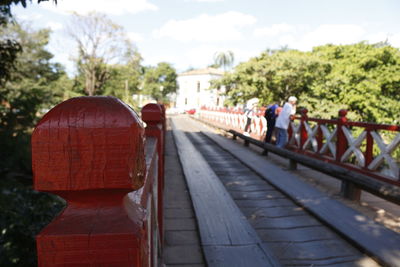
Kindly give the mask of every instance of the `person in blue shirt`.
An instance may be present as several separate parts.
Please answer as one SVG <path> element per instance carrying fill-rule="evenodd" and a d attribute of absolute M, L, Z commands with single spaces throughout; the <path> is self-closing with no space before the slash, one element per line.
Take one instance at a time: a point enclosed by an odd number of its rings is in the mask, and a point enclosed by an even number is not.
<path fill-rule="evenodd" d="M 268 106 L 265 112 L 264 116 L 267 122 L 267 130 L 265 140 L 266 143 L 270 143 L 271 141 L 271 140 L 275 126 L 276 119 L 277 115 L 277 108 L 279 107 L 278 104 L 275 103 Z"/>

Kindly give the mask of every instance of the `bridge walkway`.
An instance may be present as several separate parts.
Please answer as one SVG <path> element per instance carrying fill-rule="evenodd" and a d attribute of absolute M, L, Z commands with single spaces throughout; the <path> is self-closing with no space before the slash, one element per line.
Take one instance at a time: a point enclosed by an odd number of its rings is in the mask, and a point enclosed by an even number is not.
<path fill-rule="evenodd" d="M 165 245 L 163 253 L 163 261 L 165 265 L 171 267 L 176 266 L 183 267 L 187 266 L 198 267 L 206 266 L 204 262 L 204 258 L 198 233 L 197 221 L 196 221 L 191 199 L 179 160 L 173 137 L 170 123 L 167 124 L 165 155 L 165 176 L 164 207 L 165 239 Z"/>
<path fill-rule="evenodd" d="M 171 118 L 176 130 L 184 132 L 192 143 L 199 151 L 210 167 L 220 179 L 236 204 L 268 249 L 272 251 L 282 265 L 289 266 L 295 265 L 304 266 L 378 266 L 380 265 L 367 255 L 345 237 L 326 225 L 301 206 L 294 202 L 283 192 L 264 180 L 256 173 L 226 151 L 218 146 L 201 131 L 208 130 L 203 126 L 185 117 L 180 116 Z M 170 127 L 166 137 L 166 161 L 165 218 L 165 238 L 164 263 L 168 266 L 203 266 L 211 264 L 204 253 L 204 246 L 199 228 L 186 182 L 179 160 L 173 136 Z"/>

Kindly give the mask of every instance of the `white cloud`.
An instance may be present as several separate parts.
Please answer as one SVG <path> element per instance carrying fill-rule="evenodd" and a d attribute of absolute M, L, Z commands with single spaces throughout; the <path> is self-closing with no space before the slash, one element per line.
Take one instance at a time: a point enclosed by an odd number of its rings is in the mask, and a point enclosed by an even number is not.
<path fill-rule="evenodd" d="M 381 35 L 373 37 L 373 41 L 367 34 L 367 30 L 361 26 L 353 24 L 324 24 L 312 29 L 304 25 L 276 24 L 269 27 L 261 28 L 254 30 L 254 35 L 260 37 L 274 37 L 271 44 L 270 42 L 271 48 L 278 48 L 287 45 L 291 48 L 302 50 L 310 50 L 316 46 L 328 44 L 350 44 L 359 42 L 365 40 L 374 42 L 375 40 L 380 41 L 383 39 L 377 40 L 383 36 Z"/>
<path fill-rule="evenodd" d="M 291 34 L 285 34 L 287 35 L 280 36 L 278 40 L 278 45 L 282 47 L 283 46 L 290 44 L 295 44 L 296 42 L 297 41 L 295 36 Z"/>
<path fill-rule="evenodd" d="M 389 35 L 387 33 L 379 32 L 380 33 L 372 34 L 368 35 L 368 36 L 367 40 L 371 43 L 376 43 L 384 41 L 388 39 L 389 39 Z"/>
<path fill-rule="evenodd" d="M 188 3 L 188 1 L 195 2 L 222 2 L 226 0 L 186 0 Z"/>
<path fill-rule="evenodd" d="M 64 26 L 60 23 L 56 22 L 48 22 L 46 25 L 46 27 L 51 29 L 52 31 L 56 31 L 62 29 L 63 27 Z"/>
<path fill-rule="evenodd" d="M 144 40 L 143 36 L 141 34 L 133 32 L 128 32 L 127 35 L 130 41 L 131 40 L 133 42 L 140 42 Z"/>
<path fill-rule="evenodd" d="M 234 65 L 237 65 L 239 62 L 246 61 L 251 57 L 256 56 L 260 51 L 242 49 L 238 47 L 225 46 L 215 45 L 200 45 L 184 50 L 179 56 L 175 56 L 175 62 L 179 62 L 176 66 L 179 71 L 183 71 L 189 67 L 199 68 L 203 68 L 214 63 L 214 56 L 216 52 L 225 51 L 232 51 L 234 55 Z"/>
<path fill-rule="evenodd" d="M 223 51 L 220 47 L 209 45 L 201 45 L 192 48 L 188 50 L 184 53 L 187 60 L 188 64 L 196 67 L 205 66 L 209 65 L 213 63 L 213 57 L 216 51 Z"/>
<path fill-rule="evenodd" d="M 336 44 L 349 44 L 358 42 L 362 40 L 366 32 L 364 28 L 360 26 L 352 24 L 324 24 L 326 25 L 321 25 L 313 31 L 305 34 L 300 42 L 297 46 L 301 49 L 310 49 L 315 46 L 329 44 L 327 43 Z"/>
<path fill-rule="evenodd" d="M 115 0 L 111 1 L 107 0 L 65 0 L 63 1 L 58 1 L 56 6 L 52 1 L 46 2 L 41 3 L 41 6 L 52 11 L 56 12 L 67 13 L 73 11 L 81 14 L 85 14 L 92 11 L 96 11 L 102 13 L 114 15 L 120 15 L 128 13 L 133 14 L 148 10 L 156 10 L 159 8 L 147 0 Z"/>
<path fill-rule="evenodd" d="M 400 47 L 400 33 L 391 34 L 389 33 L 383 32 L 379 32 L 379 33 L 368 35 L 369 36 L 365 39 L 367 40 L 371 43 L 375 43 L 382 42 L 387 40 L 389 43 L 390 44 L 395 47 Z"/>
<path fill-rule="evenodd" d="M 283 33 L 294 32 L 296 28 L 292 25 L 287 24 L 283 23 L 284 24 L 275 24 L 270 27 L 268 27 L 258 28 L 254 30 L 254 35 L 257 37 L 270 37 L 278 35 Z"/>
<path fill-rule="evenodd" d="M 244 26 L 255 24 L 256 20 L 255 16 L 247 15 L 239 12 L 232 11 L 212 16 L 204 14 L 194 18 L 186 20 L 171 20 L 169 21 L 159 29 L 154 32 L 155 37 L 161 38 L 162 37 L 169 37 L 181 41 L 201 41 L 205 42 L 241 40 L 243 37 L 241 30 Z"/>
<path fill-rule="evenodd" d="M 33 21 L 41 19 L 43 16 L 42 14 L 34 13 L 30 13 L 32 14 L 28 14 L 18 15 L 17 18 L 24 20 Z"/>
<path fill-rule="evenodd" d="M 391 45 L 395 47 L 400 48 L 400 33 L 396 33 L 398 34 L 393 34 L 388 37 L 388 40 Z"/>

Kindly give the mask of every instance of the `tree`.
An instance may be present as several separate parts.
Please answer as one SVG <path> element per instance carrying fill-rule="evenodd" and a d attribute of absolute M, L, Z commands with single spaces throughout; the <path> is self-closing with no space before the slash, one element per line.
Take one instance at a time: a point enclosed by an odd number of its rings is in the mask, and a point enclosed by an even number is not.
<path fill-rule="evenodd" d="M 14 68 L 14 62 L 16 58 L 18 53 L 21 51 L 21 47 L 19 43 L 14 40 L 7 37 L 1 34 L 0 39 L 0 86 L 2 86 L 9 77 L 9 73 L 10 74 Z M 14 2 L 10 0 L 0 6 L 0 27 L 3 28 L 7 26 L 11 22 L 12 18 L 10 5 Z M 25 1 L 22 3 L 26 5 Z"/>
<path fill-rule="evenodd" d="M 234 54 L 232 51 L 229 51 L 225 52 L 216 52 L 214 55 L 214 66 L 223 67 L 225 71 L 233 65 L 234 61 Z"/>
<path fill-rule="evenodd" d="M 9 74 L 14 70 L 14 62 L 18 54 L 22 49 L 21 45 L 15 40 L 6 36 L 1 35 L 0 40 L 0 87 L 9 78 Z M 0 27 L 2 28 L 7 27 L 7 24 L 14 23 L 10 7 L 12 3 L 16 5 L 20 4 L 24 7 L 28 6 L 26 0 L 2 0 L 0 7 Z M 38 0 L 38 3 L 48 0 Z M 58 1 L 54 0 L 55 4 Z"/>
<path fill-rule="evenodd" d="M 165 62 L 160 62 L 162 63 L 158 63 L 157 67 L 149 67 L 145 69 L 144 80 L 143 93 L 150 95 L 157 101 L 165 102 L 169 102 L 167 97 L 168 95 L 177 91 L 177 76 L 176 71 L 170 64 Z"/>
<path fill-rule="evenodd" d="M 7 39 L 3 39 L 5 40 L 0 40 L 0 57 L 1 61 L 0 68 L 0 85 L 4 84 L 7 79 L 8 79 L 10 74 L 14 69 L 14 65 L 15 59 L 16 59 L 18 54 L 22 49 L 19 43 L 13 40 Z"/>
<path fill-rule="evenodd" d="M 67 76 L 60 65 L 51 62 L 53 55 L 46 50 L 50 34 L 50 30 L 33 30 L 24 25 L 14 22 L 2 27 L 0 31 L 0 36 L 6 39 L 11 40 L 19 45 L 21 49 L 14 57 L 12 64 L 13 70 L 9 72 L 0 87 L 0 210 L 2 211 L 0 223 L 0 266 L 36 266 L 35 236 L 54 216 L 62 208 L 63 203 L 58 197 L 48 194 L 36 192 L 32 188 L 32 179 L 30 153 L 30 136 L 33 127 L 46 110 L 61 98 L 63 88 L 59 88 L 61 78 L 67 81 Z"/>
<path fill-rule="evenodd" d="M 87 15 L 81 15 L 73 13 L 71 22 L 68 28 L 68 35 L 77 43 L 78 49 L 78 57 L 74 58 L 78 70 L 83 76 L 85 81 L 84 84 L 85 92 L 90 96 L 98 93 L 110 77 L 108 65 L 114 63 L 118 63 L 121 57 L 126 53 L 127 45 L 126 37 L 122 27 L 114 23 L 104 15 L 92 12 Z"/>
<path fill-rule="evenodd" d="M 310 108 L 314 113 L 318 110 L 324 110 L 323 102 L 339 103 L 343 105 L 353 113 L 353 118 L 357 120 L 394 124 L 399 124 L 400 105 L 398 104 L 400 100 L 400 64 L 400 50 L 384 43 L 372 44 L 361 42 L 361 43 L 350 45 L 327 45 L 314 48 L 313 54 L 317 55 L 324 60 L 331 62 L 332 68 L 326 77 L 325 82 L 314 87 L 312 92 L 303 104 L 310 104 Z M 322 112 L 315 115 L 323 116 Z"/>
<path fill-rule="evenodd" d="M 132 44 L 125 55 L 126 62 L 123 64 L 115 64 L 109 67 L 110 71 L 110 79 L 105 83 L 103 93 L 106 95 L 112 95 L 119 98 L 129 105 L 134 106 L 137 104 L 133 102 L 132 95 L 138 91 L 143 78 L 144 69 L 141 64 L 142 58 L 140 54 Z"/>
<path fill-rule="evenodd" d="M 362 42 L 357 44 L 347 45 L 327 45 L 316 47 L 310 52 L 302 52 L 294 50 L 268 50 L 260 55 L 238 65 L 232 73 L 226 73 L 223 78 L 215 82 L 213 86 L 226 85 L 228 89 L 229 103 L 235 105 L 257 96 L 264 105 L 277 101 L 283 103 L 291 94 L 299 97 L 299 104 L 309 110 L 308 116 L 328 118 L 337 116 L 337 111 L 344 108 L 349 110 L 348 117 L 353 120 L 360 120 L 381 123 L 398 124 L 400 111 L 400 74 L 400 50 L 384 42 L 373 44 Z"/>
<path fill-rule="evenodd" d="M 330 68 L 330 64 L 308 53 L 291 50 L 287 51 L 277 51 L 272 53 L 268 50 L 258 57 L 252 58 L 247 62 L 242 63 L 238 65 L 233 73 L 226 73 L 223 78 L 215 83 L 214 86 L 224 85 L 228 86 L 227 94 L 230 98 L 230 103 L 235 105 L 238 103 L 242 103 L 251 98 L 256 97 L 260 99 L 262 104 L 266 105 L 272 102 L 283 102 L 291 95 L 298 95 L 304 92 L 308 92 L 315 83 L 323 78 Z"/>
<path fill-rule="evenodd" d="M 40 30 L 36 31 L 17 23 L 15 23 L 0 31 L 1 35 L 11 37 L 22 46 L 23 51 L 19 53 L 14 61 L 15 70 L 10 74 L 6 82 L 0 88 L 0 124 L 1 128 L 0 133 L 1 156 L 0 169 L 6 168 L 17 169 L 21 171 L 30 171 L 30 165 L 29 138 L 31 129 L 36 123 L 41 110 L 50 108 L 57 100 L 61 98 L 62 92 L 57 89 L 56 83 L 61 76 L 65 75 L 63 68 L 59 64 L 51 62 L 53 55 L 47 51 L 45 47 L 48 43 L 50 30 Z"/>

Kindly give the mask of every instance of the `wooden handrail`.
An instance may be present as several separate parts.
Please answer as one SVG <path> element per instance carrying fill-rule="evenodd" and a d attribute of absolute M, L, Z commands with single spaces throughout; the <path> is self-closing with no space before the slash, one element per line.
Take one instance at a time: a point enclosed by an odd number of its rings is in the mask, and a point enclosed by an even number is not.
<path fill-rule="evenodd" d="M 163 196 L 158 184 L 163 180 L 158 170 L 164 152 L 159 149 L 162 137 L 145 136 L 143 124 L 137 114 L 123 102 L 113 97 L 80 97 L 66 100 L 49 111 L 38 124 L 32 135 L 32 161 L 34 176 L 34 188 L 39 191 L 44 191 L 56 194 L 67 200 L 67 207 L 54 220 L 37 235 L 38 266 L 101 265 L 126 266 L 157 266 L 159 238 L 161 235 L 158 220 L 159 199 Z M 161 133 L 164 127 L 159 126 Z"/>

